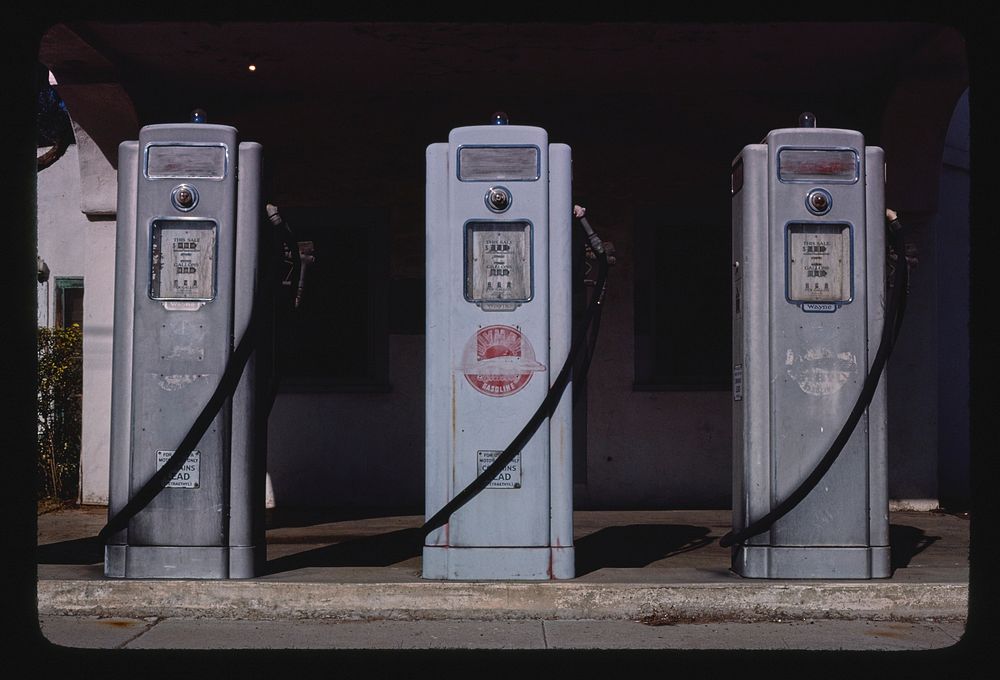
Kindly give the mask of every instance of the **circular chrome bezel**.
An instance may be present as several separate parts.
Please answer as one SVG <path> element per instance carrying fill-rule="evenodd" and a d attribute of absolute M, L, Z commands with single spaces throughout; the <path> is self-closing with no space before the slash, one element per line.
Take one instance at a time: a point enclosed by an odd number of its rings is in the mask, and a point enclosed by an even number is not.
<path fill-rule="evenodd" d="M 171 192 L 171 203 L 176 209 L 182 212 L 188 212 L 194 209 L 197 205 L 199 201 L 199 194 L 196 188 L 189 184 L 180 184 L 173 188 Z M 178 198 L 178 194 L 185 189 L 191 193 L 192 199 L 190 206 L 183 205 Z"/>
<path fill-rule="evenodd" d="M 813 214 L 818 215 L 824 215 L 828 213 L 832 207 L 832 198 L 829 192 L 823 189 L 816 188 L 808 192 L 805 199 L 805 203 L 807 210 Z M 825 207 L 819 208 L 813 205 L 813 201 L 815 196 L 822 196 L 825 200 Z"/>
<path fill-rule="evenodd" d="M 510 209 L 513 201 L 511 193 L 506 187 L 500 186 L 490 187 L 484 197 L 484 201 L 488 209 L 495 213 L 503 213 Z M 502 207 L 498 207 L 493 204 L 491 200 L 492 197 L 499 194 L 505 196 L 506 200 L 506 205 Z"/>

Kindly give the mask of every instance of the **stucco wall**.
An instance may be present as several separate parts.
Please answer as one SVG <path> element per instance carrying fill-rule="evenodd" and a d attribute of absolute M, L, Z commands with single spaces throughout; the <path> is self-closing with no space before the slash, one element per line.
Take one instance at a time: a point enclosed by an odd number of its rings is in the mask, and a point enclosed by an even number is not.
<path fill-rule="evenodd" d="M 84 277 L 85 261 L 81 256 L 86 238 L 87 219 L 80 209 L 80 175 L 78 146 L 73 143 L 55 163 L 38 173 L 38 223 L 45 228 L 39 228 L 37 242 L 38 254 L 50 269 L 49 281 L 39 284 L 39 300 L 38 319 L 39 325 L 54 325 L 55 319 L 56 277 Z"/>
<path fill-rule="evenodd" d="M 49 282 L 39 284 L 38 325 L 54 325 L 55 319 L 56 277 L 81 277 L 84 281 L 83 340 L 83 426 L 81 446 L 80 495 L 83 503 L 104 504 L 108 499 L 108 474 L 110 414 L 115 225 L 114 221 L 116 172 L 83 129 L 74 125 L 75 143 L 52 165 L 38 173 L 37 184 L 38 253 L 50 268 Z M 87 192 L 82 191 L 81 178 L 86 178 Z"/>

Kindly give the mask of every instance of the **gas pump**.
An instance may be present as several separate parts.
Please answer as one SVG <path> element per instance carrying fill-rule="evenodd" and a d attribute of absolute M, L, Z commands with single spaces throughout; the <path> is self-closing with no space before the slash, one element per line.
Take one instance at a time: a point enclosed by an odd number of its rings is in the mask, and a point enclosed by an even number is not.
<path fill-rule="evenodd" d="M 426 510 L 422 577 L 430 579 L 506 579 L 531 580 L 572 578 L 575 572 L 572 527 L 572 426 L 568 370 L 560 371 L 571 355 L 571 150 L 566 144 L 550 144 L 544 128 L 509 125 L 504 114 L 495 114 L 494 124 L 453 128 L 448 141 L 427 147 L 426 224 L 427 289 L 426 344 Z"/>
<path fill-rule="evenodd" d="M 264 561 L 264 438 L 257 418 L 260 363 L 255 355 L 258 313 L 261 146 L 239 141 L 236 128 L 205 123 L 203 113 L 197 111 L 192 123 L 151 125 L 141 129 L 138 140 L 120 144 L 116 259 L 109 523 L 100 533 L 105 542 L 105 576 L 129 578 L 248 578 L 258 574 Z"/>
<path fill-rule="evenodd" d="M 745 146 L 732 165 L 733 255 L 733 388 L 734 408 L 733 529 L 720 543 L 732 547 L 732 569 L 741 576 L 767 578 L 877 578 L 890 576 L 886 448 L 887 444 L 885 380 L 879 380 L 898 331 L 905 297 L 906 272 L 898 220 L 892 219 L 887 232 L 899 258 L 890 299 L 886 297 L 886 242 L 883 149 L 866 145 L 861 132 L 816 127 L 813 115 L 802 115 L 800 127 L 772 130 L 762 143 Z"/>

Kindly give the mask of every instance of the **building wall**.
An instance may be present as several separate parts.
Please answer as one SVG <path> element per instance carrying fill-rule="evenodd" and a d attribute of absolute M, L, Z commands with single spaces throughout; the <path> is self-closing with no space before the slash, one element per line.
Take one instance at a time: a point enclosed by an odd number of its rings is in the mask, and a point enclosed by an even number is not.
<path fill-rule="evenodd" d="M 80 495 L 83 503 L 104 504 L 108 499 L 108 469 L 110 424 L 111 356 L 113 307 L 115 223 L 114 219 L 116 173 L 85 131 L 74 125 L 75 142 L 54 164 L 38 173 L 37 186 L 38 253 L 50 268 L 49 282 L 39 284 L 38 324 L 51 326 L 55 324 L 56 277 L 80 277 L 84 280 L 83 331 L 83 426 L 81 446 Z M 85 184 L 90 188 L 86 192 L 81 188 Z"/>
<path fill-rule="evenodd" d="M 114 294 L 114 280 L 115 220 L 97 219 L 86 224 L 86 242 L 83 250 L 85 262 L 85 292 L 83 336 L 83 349 L 85 358 L 83 380 L 83 427 L 81 449 L 81 502 L 89 504 L 107 504 L 108 498 L 109 460 L 112 374 L 111 370 Z"/>
<path fill-rule="evenodd" d="M 691 203 L 705 193 L 695 185 L 711 182 L 712 173 L 727 180 L 728 159 L 710 158 L 714 171 L 699 166 L 693 143 L 673 139 L 669 144 L 608 134 L 602 142 L 568 131 L 549 131 L 552 141 L 570 141 L 574 156 L 574 189 L 602 237 L 616 244 L 617 263 L 611 271 L 598 345 L 588 378 L 585 461 L 574 491 L 576 508 L 632 508 L 729 507 L 731 502 L 732 395 L 728 389 L 648 391 L 635 388 L 634 288 L 637 275 L 634 226 L 638 204 L 664 186 L 664 211 L 697 223 Z M 393 389 L 387 393 L 280 394 L 270 419 L 269 460 L 276 503 L 357 507 L 383 504 L 421 508 L 423 496 L 423 335 L 391 335 L 389 379 Z M 938 496 L 939 366 L 944 367 L 938 347 L 940 265 L 935 246 L 940 230 L 924 216 L 916 215 L 910 223 L 921 260 L 913 275 L 910 308 L 888 375 L 890 406 L 890 497 L 936 504 Z M 691 199 L 682 192 L 684 178 L 668 175 L 658 160 L 667 157 L 693 174 Z M 355 197 L 382 192 L 388 197 L 399 179 L 364 176 L 378 188 L 352 187 Z M 943 201 L 935 220 L 963 220 L 952 201 Z M 403 218 L 423 229 L 420 218 L 402 209 Z M 732 142 L 732 156 L 756 136 Z M 721 195 L 723 218 L 728 219 L 728 196 Z M 967 284 L 967 276 L 954 279 L 957 289 Z M 951 390 L 967 390 L 967 382 L 954 384 Z M 600 168 L 587 161 L 600 157 Z M 714 245 L 728 252 L 728 242 Z M 962 295 L 959 289 L 940 295 Z M 657 111 L 655 102 L 645 110 Z"/>
<path fill-rule="evenodd" d="M 86 238 L 87 218 L 80 210 L 80 175 L 78 145 L 71 143 L 62 157 L 49 167 L 38 173 L 38 223 L 46 227 L 38 229 L 37 252 L 50 269 L 49 280 L 38 285 L 38 322 L 40 326 L 55 326 L 56 308 L 56 277 L 85 277 L 85 261 L 80 257 Z"/>
<path fill-rule="evenodd" d="M 399 508 L 422 511 L 424 491 L 424 336 L 394 335 L 390 337 L 389 371 L 392 388 L 389 392 L 364 393 L 278 394 L 268 424 L 268 467 L 275 505 L 352 508 Z"/>
<path fill-rule="evenodd" d="M 572 145 L 574 158 L 574 191 L 603 237 L 616 245 L 618 262 L 611 272 L 600 336 L 588 383 L 586 459 L 575 489 L 577 508 L 729 507 L 731 490 L 731 395 L 728 390 L 644 391 L 634 389 L 635 206 L 652 196 L 683 220 L 709 202 L 718 202 L 723 216 L 712 215 L 713 224 L 728 219 L 728 163 L 743 144 L 757 142 L 766 129 L 746 130 L 717 125 L 726 153 L 704 159 L 696 135 L 650 139 L 622 122 L 671 116 L 671 99 L 625 103 L 610 98 L 597 108 L 609 119 L 600 138 L 570 117 L 574 102 L 564 103 L 564 115 L 554 108 L 551 140 Z M 271 487 L 276 505 L 350 508 L 423 508 L 424 336 L 418 334 L 389 336 L 389 392 L 283 392 L 277 396 L 269 419 L 268 456 Z M 105 209 L 114 192 L 81 213 L 80 177 L 107 195 L 113 183 L 93 181 L 115 175 L 106 157 L 82 145 L 83 161 L 64 159 L 39 175 L 39 248 L 53 253 L 52 269 L 75 266 L 86 281 L 83 501 L 106 503 L 107 487 L 114 225 Z M 286 195 L 266 196 L 275 202 L 321 196 L 335 207 L 361 207 L 383 197 L 393 215 L 392 241 L 422 242 L 422 145 L 440 139 L 421 130 L 392 127 L 395 108 L 377 100 L 355 102 L 350 123 L 329 128 L 342 136 L 322 139 L 325 147 L 306 157 L 277 143 L 264 147 L 265 169 L 295 174 L 275 177 L 272 186 L 286 187 Z M 913 284 L 913 301 L 890 372 L 890 496 L 894 498 L 935 498 L 938 491 L 938 437 L 942 389 L 938 385 L 938 370 L 946 364 L 935 348 L 939 341 L 941 248 L 934 240 L 945 232 L 925 222 L 917 224 L 921 259 Z M 335 152 L 358 163 L 357 172 L 334 179 L 304 165 L 310 157 L 327 158 Z M 274 111 L 262 108 L 238 126 L 251 141 L 275 121 Z M 463 122 L 451 109 L 422 107 L 444 134 L 448 128 L 439 121 Z M 386 131 L 377 149 L 359 140 L 353 131 L 367 125 Z M 963 220 L 962 215 L 943 203 L 936 220 Z M 960 288 L 966 280 L 957 276 L 944 299 L 968 293 Z M 469 110 L 464 102 L 453 102 L 453 108 Z M 654 129 L 645 120 L 637 129 Z M 952 388 L 967 391 L 967 381 Z M 714 245 L 728 252 L 728 242 Z"/>
<path fill-rule="evenodd" d="M 967 89 L 956 106 L 946 138 L 939 192 L 941 207 L 935 230 L 937 236 L 938 270 L 947 274 L 938 277 L 938 392 L 939 398 L 937 459 L 938 471 L 938 494 L 943 504 L 960 509 L 969 508 L 971 443 L 970 438 L 970 302 L 969 298 L 970 264 L 970 147 L 969 94 Z"/>

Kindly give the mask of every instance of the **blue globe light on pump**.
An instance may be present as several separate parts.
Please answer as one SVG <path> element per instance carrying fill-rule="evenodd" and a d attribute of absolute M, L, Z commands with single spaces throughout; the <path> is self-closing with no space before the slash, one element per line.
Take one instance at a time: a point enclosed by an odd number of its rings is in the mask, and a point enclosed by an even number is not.
<path fill-rule="evenodd" d="M 506 113 L 502 111 L 494 112 L 491 118 L 491 123 L 495 125 L 506 125 L 509 123 L 509 119 Z"/>

